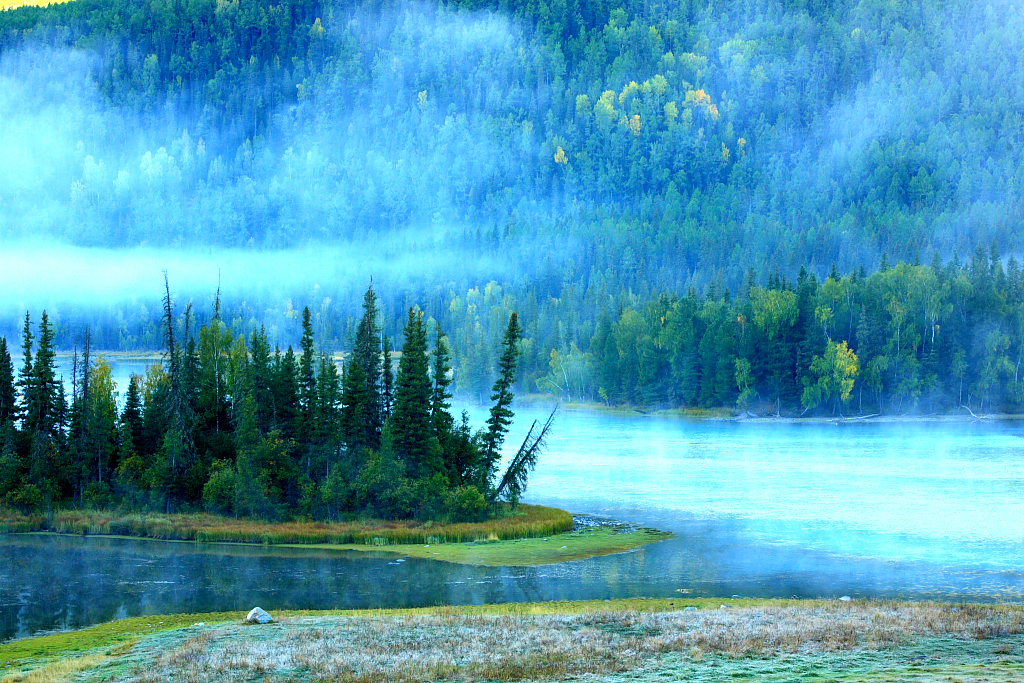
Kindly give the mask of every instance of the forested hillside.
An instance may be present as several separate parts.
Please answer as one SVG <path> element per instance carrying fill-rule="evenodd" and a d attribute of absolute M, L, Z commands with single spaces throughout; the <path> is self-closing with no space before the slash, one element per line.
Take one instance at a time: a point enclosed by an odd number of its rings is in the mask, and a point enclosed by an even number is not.
<path fill-rule="evenodd" d="M 739 405 L 761 411 L 835 410 L 877 411 L 1020 409 L 1020 272 L 1006 260 L 1021 249 L 1024 13 L 1014 2 L 815 2 L 466 1 L 439 4 L 278 0 L 79 0 L 67 4 L 0 13 L 0 147 L 0 235 L 7 244 L 45 238 L 87 247 L 189 249 L 337 249 L 338 270 L 397 284 L 381 305 L 385 331 L 397 339 L 407 305 L 416 300 L 457 339 L 456 374 L 461 391 L 483 397 L 503 322 L 516 309 L 524 319 L 524 388 L 569 398 L 662 407 Z M 265 323 L 274 341 L 295 343 L 301 330 L 292 300 L 314 301 L 314 325 L 328 346 L 349 347 L 358 317 L 349 280 L 302 281 L 301 269 L 279 282 L 262 274 L 223 305 L 236 330 Z M 61 346 L 80 344 L 83 319 L 92 318 L 97 346 L 157 348 L 160 319 L 147 294 L 102 305 L 48 301 Z M 830 385 L 818 357 L 848 369 Z M 13 314 L 2 331 L 17 333 Z"/>

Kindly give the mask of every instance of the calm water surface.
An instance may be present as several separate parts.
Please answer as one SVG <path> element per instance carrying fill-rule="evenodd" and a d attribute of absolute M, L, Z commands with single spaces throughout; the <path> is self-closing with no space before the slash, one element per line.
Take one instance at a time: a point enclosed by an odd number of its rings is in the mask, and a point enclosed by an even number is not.
<path fill-rule="evenodd" d="M 47 629 L 76 627 L 123 616 L 214 610 L 365 607 L 648 596 L 857 596 L 1024 601 L 1024 426 L 968 423 L 810 424 L 705 422 L 565 411 L 560 415 L 548 451 L 531 479 L 527 500 L 674 531 L 679 537 L 625 554 L 534 568 L 473 567 L 381 555 L 44 536 L 0 536 L 0 638 L 20 637 Z M 519 437 L 539 410 L 522 409 L 517 427 Z"/>

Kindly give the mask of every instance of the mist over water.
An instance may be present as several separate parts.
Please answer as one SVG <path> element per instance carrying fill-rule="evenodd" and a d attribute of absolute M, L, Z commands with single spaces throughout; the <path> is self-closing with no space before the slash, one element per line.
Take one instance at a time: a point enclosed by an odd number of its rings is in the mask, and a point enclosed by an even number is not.
<path fill-rule="evenodd" d="M 1018 601 L 1024 599 L 1024 457 L 1024 424 L 923 423 L 813 424 L 710 422 L 565 410 L 559 415 L 549 448 L 530 481 L 526 500 L 673 531 L 678 537 L 624 554 L 548 566 L 519 568 L 474 567 L 382 555 L 80 538 L 11 536 L 0 538 L 0 637 L 24 636 L 41 629 L 74 627 L 121 616 L 192 611 L 245 610 L 258 603 L 267 609 L 369 607 L 648 596 L 857 597 Z M 509 449 L 545 411 L 532 406 L 519 409 Z M 483 408 L 464 406 L 478 425 L 485 418 Z M 43 561 L 57 551 L 63 562 Z"/>

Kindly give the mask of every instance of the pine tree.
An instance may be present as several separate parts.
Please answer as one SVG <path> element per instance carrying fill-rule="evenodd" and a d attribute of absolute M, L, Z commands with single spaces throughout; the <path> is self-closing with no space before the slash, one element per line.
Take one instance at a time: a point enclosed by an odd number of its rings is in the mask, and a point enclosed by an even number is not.
<path fill-rule="evenodd" d="M 54 334 L 46 312 L 43 311 L 39 328 L 40 332 L 36 357 L 31 367 L 32 373 L 31 385 L 32 389 L 28 406 L 28 413 L 26 417 L 26 427 L 28 431 L 53 436 L 57 436 L 62 405 L 56 373 L 56 364 L 54 344 Z"/>
<path fill-rule="evenodd" d="M 301 427 L 297 436 L 302 441 L 311 440 L 314 427 L 314 416 L 316 408 L 316 389 L 315 346 L 311 312 L 309 308 L 305 307 L 302 314 L 302 335 L 300 343 L 301 353 L 299 361 L 299 370 L 298 385 Z"/>
<path fill-rule="evenodd" d="M 450 412 L 452 395 L 449 390 L 452 383 L 450 356 L 446 337 L 438 324 L 435 335 L 434 352 L 434 360 L 432 372 L 433 388 L 431 399 L 431 415 L 436 435 L 443 445 L 454 429 L 454 419 Z"/>
<path fill-rule="evenodd" d="M 355 462 L 361 460 L 365 451 L 372 450 L 375 437 L 372 428 L 372 423 L 366 412 L 371 402 L 363 367 L 350 359 L 344 371 L 342 397 L 341 432 L 343 440 L 346 445 L 351 459 Z"/>
<path fill-rule="evenodd" d="M 393 351 L 391 345 L 390 337 L 384 336 L 383 340 L 382 351 L 383 366 L 382 369 L 382 390 L 381 403 L 383 415 L 382 418 L 385 421 L 390 417 L 394 401 L 394 373 L 392 363 L 392 355 Z"/>
<path fill-rule="evenodd" d="M 13 421 L 17 415 L 17 398 L 13 362 L 9 352 L 7 342 L 5 338 L 0 337 L 0 429 L 9 421 Z"/>
<path fill-rule="evenodd" d="M 393 441 L 394 450 L 400 459 L 404 460 L 409 477 L 428 478 L 442 469 L 430 414 L 432 388 L 428 371 L 429 365 L 426 347 L 426 337 L 422 313 L 410 308 L 404 334 L 404 342 L 398 371 L 394 410 L 388 425 Z"/>
<path fill-rule="evenodd" d="M 517 313 L 512 313 L 502 341 L 502 350 L 499 362 L 499 376 L 493 387 L 491 399 L 493 403 L 482 440 L 483 451 L 477 485 L 481 491 L 486 491 L 492 499 L 494 494 L 492 482 L 501 458 L 501 450 L 514 414 L 510 407 L 514 396 L 512 389 L 516 379 L 521 333 Z"/>
<path fill-rule="evenodd" d="M 316 476 L 326 478 L 334 464 L 340 438 L 341 406 L 341 382 L 335 362 L 328 354 L 322 353 L 320 357 L 317 379 L 316 432 L 315 439 L 319 453 L 316 464 L 317 469 Z"/>
<path fill-rule="evenodd" d="M 198 410 L 201 423 L 207 428 L 218 432 L 228 427 L 227 379 L 228 358 L 233 339 L 233 335 L 221 318 L 219 290 L 216 299 L 213 319 L 199 330 L 198 359 Z"/>
<path fill-rule="evenodd" d="M 17 416 L 23 420 L 23 426 L 29 412 L 29 406 L 33 398 L 34 391 L 33 358 L 33 343 L 34 337 L 32 333 L 30 314 L 26 311 L 23 327 L 22 340 L 23 365 L 20 371 L 17 384 L 20 394 L 21 404 L 17 411 Z"/>
<path fill-rule="evenodd" d="M 377 321 L 377 299 L 371 283 L 364 297 L 362 317 L 359 324 L 343 383 L 343 408 L 342 429 L 345 442 L 353 455 L 380 448 L 384 417 L 390 410 L 388 395 L 391 391 L 390 358 L 385 362 L 382 355 L 379 327 Z M 385 355 L 390 354 L 390 348 L 387 344 L 384 350 Z"/>
<path fill-rule="evenodd" d="M 122 433 L 131 440 L 131 451 L 137 455 L 143 452 L 143 408 L 141 390 L 142 377 L 132 373 L 129 379 L 125 395 L 125 404 L 120 417 L 122 428 Z"/>
<path fill-rule="evenodd" d="M 367 405 L 360 410 L 368 422 L 364 430 L 369 440 L 367 447 L 374 449 L 379 447 L 384 415 L 382 393 L 383 362 L 381 344 L 381 334 L 378 322 L 377 297 L 371 283 L 364 296 L 363 315 L 358 326 L 352 356 L 352 362 L 361 366 L 365 387 Z"/>
<path fill-rule="evenodd" d="M 285 354 L 275 353 L 272 390 L 275 409 L 273 428 L 280 431 L 289 439 L 294 435 L 294 424 L 297 416 L 296 407 L 298 400 L 298 366 L 293 349 L 289 346 Z"/>
<path fill-rule="evenodd" d="M 274 420 L 275 410 L 275 398 L 272 390 L 273 380 L 273 373 L 271 352 L 265 329 L 262 325 L 258 330 L 253 330 L 249 348 L 249 387 L 255 400 L 256 422 L 259 433 L 264 434 L 270 430 Z M 235 419 L 239 418 L 241 409 L 240 404 L 242 397 L 235 397 L 236 406 Z"/>

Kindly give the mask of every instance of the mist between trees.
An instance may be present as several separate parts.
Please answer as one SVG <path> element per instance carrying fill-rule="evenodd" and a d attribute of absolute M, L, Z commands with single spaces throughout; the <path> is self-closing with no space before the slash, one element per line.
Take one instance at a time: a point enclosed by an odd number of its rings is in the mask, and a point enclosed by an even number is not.
<path fill-rule="evenodd" d="M 164 267 L 205 278 L 206 290 L 193 290 L 198 317 L 212 317 L 215 273 L 223 265 L 227 284 L 221 317 L 236 332 L 266 325 L 269 343 L 296 343 L 302 332 L 297 302 L 309 303 L 316 336 L 328 347 L 347 348 L 359 324 L 350 289 L 373 273 L 382 285 L 382 326 L 396 340 L 411 302 L 450 333 L 456 390 L 477 401 L 488 401 L 500 338 L 511 310 L 521 312 L 524 328 L 519 391 L 648 408 L 737 406 L 755 413 L 818 414 L 1021 410 L 1018 255 L 1024 91 L 1016 61 L 1024 39 L 1024 13 L 1016 2 L 781 3 L 767 0 L 655 3 L 626 1 L 448 2 L 439 6 L 379 1 L 339 4 L 308 0 L 179 3 L 79 0 L 67 4 L 0 13 L 0 234 L 4 239 L 0 333 L 14 338 L 21 310 L 48 308 L 60 347 L 78 347 L 87 321 L 98 349 L 155 349 L 163 346 L 159 308 L 133 290 Z M 102 264 L 132 271 L 130 282 L 94 287 L 96 271 L 81 267 L 102 249 Z M 60 285 L 48 288 L 31 274 L 42 263 Z M 338 255 L 333 269 L 312 255 Z"/>

